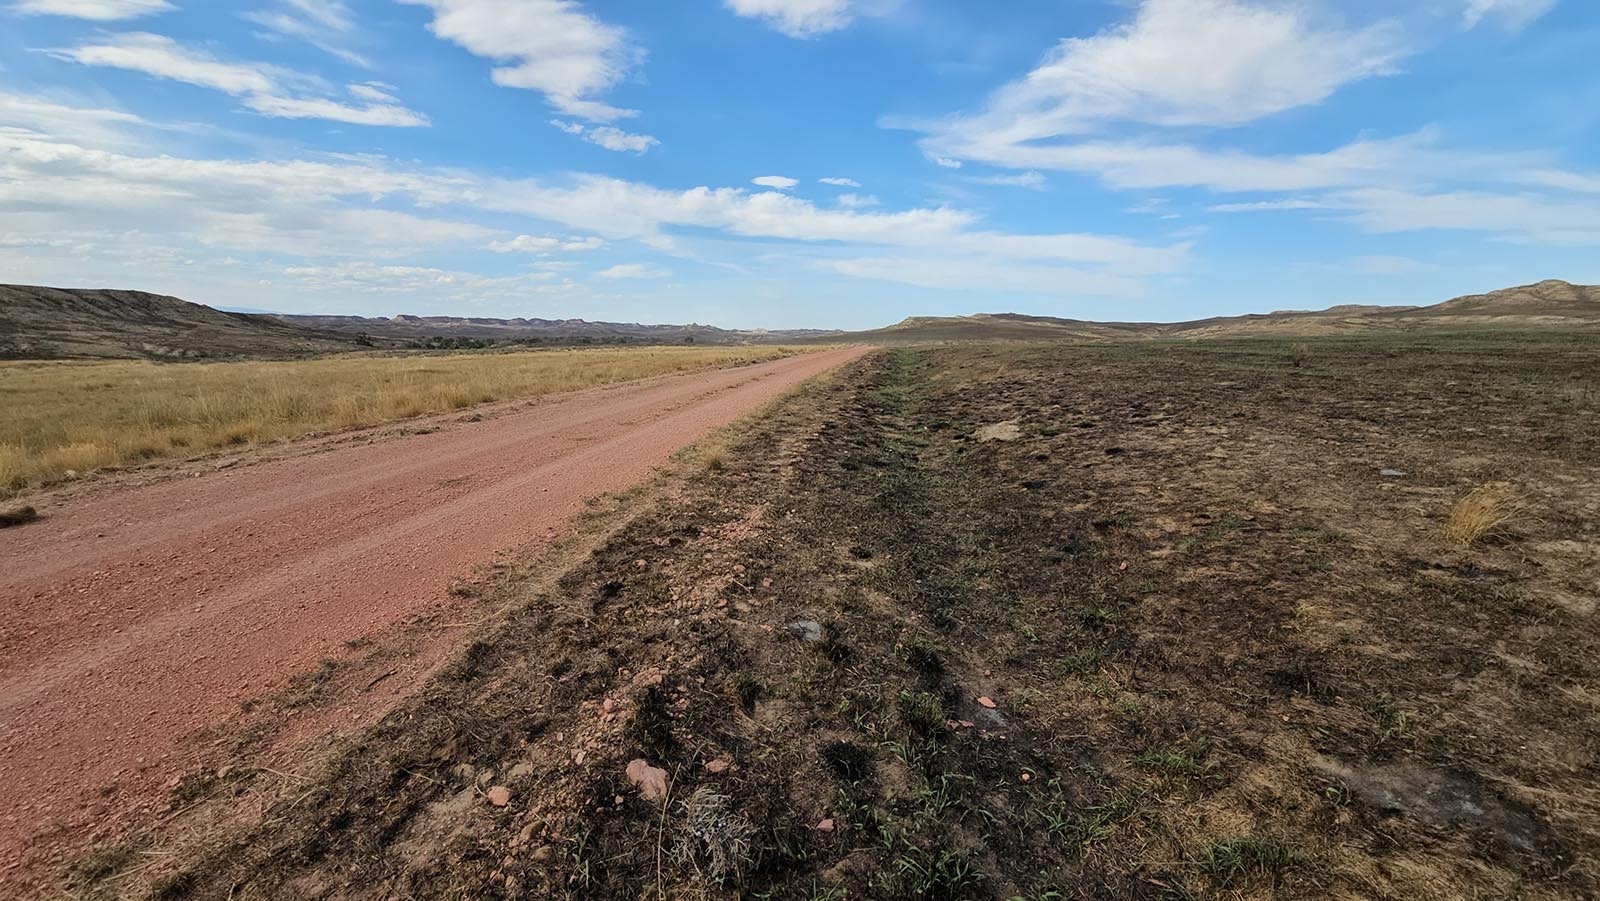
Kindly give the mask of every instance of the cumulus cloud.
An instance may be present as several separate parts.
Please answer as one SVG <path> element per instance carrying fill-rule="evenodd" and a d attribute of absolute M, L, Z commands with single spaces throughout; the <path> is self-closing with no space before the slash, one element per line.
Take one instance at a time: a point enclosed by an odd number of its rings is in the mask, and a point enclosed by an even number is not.
<path fill-rule="evenodd" d="M 322 96 L 306 96 L 288 86 L 291 81 L 297 84 L 306 81 L 278 68 L 262 64 L 228 62 L 183 45 L 166 36 L 141 32 L 106 36 L 99 42 L 53 52 L 57 57 L 88 66 L 117 68 L 216 90 L 240 98 L 245 106 L 265 116 L 284 118 L 312 118 L 364 125 L 408 127 L 428 125 L 427 118 L 399 104 L 393 97 L 366 84 L 355 89 L 357 104 Z"/>
<path fill-rule="evenodd" d="M 643 154 L 661 142 L 651 135 L 630 133 L 612 126 L 589 126 L 582 123 L 562 120 L 551 120 L 551 125 L 568 134 L 581 137 L 586 141 L 616 152 L 631 152 L 637 154 Z"/>
<path fill-rule="evenodd" d="M 1353 29 L 1315 18 L 1308 5 L 1270 6 L 1239 0 L 1143 0 L 1131 21 L 1090 36 L 1062 39 L 1028 75 L 993 92 L 981 110 L 927 126 L 923 147 L 932 159 L 979 161 L 1014 168 L 1073 168 L 1046 165 L 1053 155 L 1072 156 L 1083 136 L 1120 123 L 1155 127 L 1234 126 L 1321 101 L 1351 82 L 1393 72 L 1410 50 L 1399 25 L 1388 21 Z"/>
<path fill-rule="evenodd" d="M 770 175 L 762 176 L 751 179 L 752 183 L 759 186 L 782 190 L 788 190 L 796 187 L 799 183 L 797 179 L 784 176 Z"/>
<path fill-rule="evenodd" d="M 17 12 L 27 15 L 56 15 L 103 22 L 120 21 L 166 12 L 176 8 L 167 0 L 19 0 L 11 7 Z"/>
<path fill-rule="evenodd" d="M 564 114 L 592 122 L 608 122 L 635 115 L 637 111 L 618 108 L 595 98 L 614 88 L 644 56 L 620 28 L 600 21 L 572 0 L 520 0 L 514 4 L 498 0 L 400 0 L 405 3 L 428 7 L 435 14 L 429 28 L 438 37 L 499 64 L 490 73 L 497 85 L 541 92 L 552 106 Z"/>

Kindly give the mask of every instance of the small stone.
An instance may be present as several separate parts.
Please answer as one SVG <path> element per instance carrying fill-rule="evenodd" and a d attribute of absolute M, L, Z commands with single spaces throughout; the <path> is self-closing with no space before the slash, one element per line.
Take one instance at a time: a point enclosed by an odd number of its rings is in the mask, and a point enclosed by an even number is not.
<path fill-rule="evenodd" d="M 799 640 L 806 643 L 816 643 L 822 639 L 822 625 L 815 620 L 801 619 L 790 622 L 786 627 L 790 635 Z"/>
<path fill-rule="evenodd" d="M 614 699 L 608 698 L 604 700 L 602 707 L 602 711 L 607 714 L 613 713 L 617 708 L 617 703 Z"/>
<path fill-rule="evenodd" d="M 713 774 L 722 774 L 728 771 L 732 765 L 732 760 L 726 757 L 722 757 L 709 761 L 704 764 L 704 768 L 709 772 Z"/>
<path fill-rule="evenodd" d="M 997 705 L 994 700 L 987 696 L 981 696 L 977 698 L 977 703 L 981 706 L 988 709 L 996 709 Z"/>
<path fill-rule="evenodd" d="M 816 831 L 824 833 L 830 833 L 834 832 L 836 827 L 835 820 L 831 818 L 825 818 L 817 823 L 814 827 Z"/>
<path fill-rule="evenodd" d="M 512 795 L 511 791 L 507 786 L 496 786 L 492 787 L 487 791 L 486 796 L 490 804 L 497 807 L 505 807 L 509 805 Z"/>
<path fill-rule="evenodd" d="M 1380 476 L 1386 478 L 1397 478 L 1406 476 L 1408 473 L 1400 470 L 1387 468 L 1380 470 Z"/>
<path fill-rule="evenodd" d="M 650 766 L 648 762 L 642 759 L 636 759 L 627 764 L 626 773 L 628 780 L 639 789 L 641 797 L 647 801 L 659 802 L 665 800 L 668 794 L 668 778 L 665 770 L 657 767 Z"/>

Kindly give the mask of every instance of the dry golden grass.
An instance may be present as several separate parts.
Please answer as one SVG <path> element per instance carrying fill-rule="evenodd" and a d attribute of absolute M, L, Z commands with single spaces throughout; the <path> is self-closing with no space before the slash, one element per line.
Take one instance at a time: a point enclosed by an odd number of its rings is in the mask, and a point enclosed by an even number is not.
<path fill-rule="evenodd" d="M 728 458 L 728 448 L 722 444 L 714 444 L 703 449 L 701 456 L 702 463 L 710 471 L 720 471 L 726 466 Z"/>
<path fill-rule="evenodd" d="M 1492 536 L 1502 534 L 1526 513 L 1526 506 L 1518 494 L 1508 486 L 1500 484 L 1482 485 L 1470 492 L 1454 505 L 1447 519 L 1445 529 L 1447 537 L 1453 542 L 1467 546 Z"/>
<path fill-rule="evenodd" d="M 0 498 L 100 469 L 153 459 L 288 439 L 325 430 L 364 426 L 500 400 L 522 398 L 680 372 L 774 358 L 794 351 L 775 347 L 660 347 L 651 348 L 530 351 L 514 353 L 342 356 L 303 361 L 182 364 L 135 362 L 44 362 L 0 363 Z"/>

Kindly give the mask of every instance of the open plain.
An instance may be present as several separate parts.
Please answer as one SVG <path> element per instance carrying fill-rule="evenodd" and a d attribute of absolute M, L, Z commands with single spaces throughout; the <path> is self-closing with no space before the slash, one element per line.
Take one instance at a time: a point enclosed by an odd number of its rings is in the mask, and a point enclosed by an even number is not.
<path fill-rule="evenodd" d="M 78 862 L 69 883 L 80 896 L 281 898 L 563 897 L 956 898 L 1589 898 L 1600 885 L 1600 712 L 1595 705 L 1595 599 L 1600 586 L 1600 348 L 1578 336 L 1532 332 L 1184 342 L 949 345 L 879 349 L 804 387 L 726 435 L 725 448 L 682 465 L 610 510 L 582 554 L 502 578 L 441 664 L 379 719 L 338 728 L 312 752 L 260 731 L 235 730 L 230 753 L 176 776 L 158 825 L 127 832 Z M 357 656 L 321 667 L 276 702 L 298 716 L 338 723 L 390 664 Z M 768 365 L 819 370 L 856 352 Z"/>

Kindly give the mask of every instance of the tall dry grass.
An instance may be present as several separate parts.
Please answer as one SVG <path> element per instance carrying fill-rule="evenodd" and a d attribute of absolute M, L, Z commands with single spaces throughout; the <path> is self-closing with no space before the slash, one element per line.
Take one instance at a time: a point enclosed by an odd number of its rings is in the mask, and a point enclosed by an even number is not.
<path fill-rule="evenodd" d="M 0 497 L 108 467 L 124 466 L 146 460 L 281 440 L 324 430 L 364 426 L 501 400 L 529 397 L 648 377 L 775 358 L 793 351 L 774 347 L 663 347 L 533 351 L 510 353 L 332 357 L 305 361 L 165 364 L 138 362 L 42 362 L 0 363 Z"/>
<path fill-rule="evenodd" d="M 1476 488 L 1459 500 L 1452 508 L 1446 520 L 1445 530 L 1448 540 L 1464 546 L 1469 546 L 1485 539 L 1506 534 L 1528 511 L 1528 506 L 1509 484 L 1488 484 Z"/>

